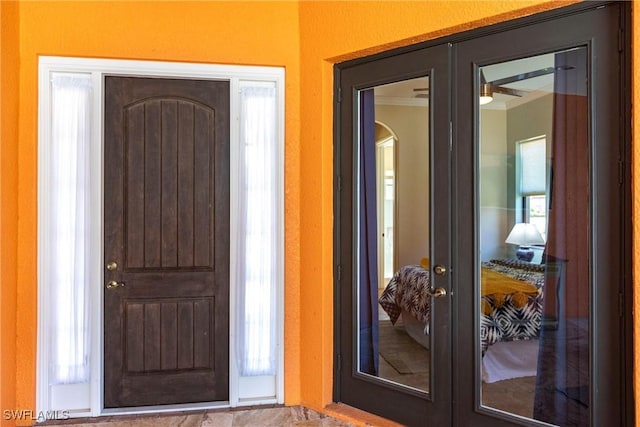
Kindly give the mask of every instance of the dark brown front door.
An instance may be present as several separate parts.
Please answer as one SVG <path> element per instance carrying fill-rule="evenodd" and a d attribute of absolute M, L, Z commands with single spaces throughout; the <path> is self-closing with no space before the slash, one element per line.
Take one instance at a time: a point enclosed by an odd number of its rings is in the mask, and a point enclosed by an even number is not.
<path fill-rule="evenodd" d="M 104 403 L 106 408 L 228 400 L 229 252 L 229 82 L 107 77 L 105 83 L 104 268 L 104 374 L 105 378 Z"/>

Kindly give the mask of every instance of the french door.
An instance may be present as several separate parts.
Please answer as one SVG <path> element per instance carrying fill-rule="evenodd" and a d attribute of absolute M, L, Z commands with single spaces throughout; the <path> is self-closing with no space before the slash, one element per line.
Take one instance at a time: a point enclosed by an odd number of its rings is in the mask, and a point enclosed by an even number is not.
<path fill-rule="evenodd" d="M 351 349 L 351 353 L 338 353 L 341 374 L 337 378 L 339 399 L 361 408 L 385 408 L 384 414 L 393 419 L 402 420 L 417 409 L 436 414 L 439 422 L 447 421 L 450 404 L 448 398 L 428 399 L 436 393 L 443 397 L 451 395 L 450 330 L 450 275 L 446 273 L 434 277 L 433 287 L 438 286 L 444 294 L 431 305 L 431 317 L 438 330 L 423 339 L 430 352 L 410 341 L 404 343 L 412 346 L 413 353 L 398 358 L 395 365 L 416 365 L 403 367 L 405 371 L 417 373 L 407 382 L 395 377 L 397 372 L 387 361 L 392 357 L 377 345 L 385 343 L 378 336 L 387 334 L 398 341 L 392 323 L 396 318 L 380 317 L 379 303 L 377 246 L 378 240 L 376 182 L 376 139 L 380 125 L 392 125 L 397 136 L 397 167 L 395 207 L 396 212 L 395 241 L 401 242 L 395 250 L 399 266 L 419 262 L 421 256 L 426 256 L 430 247 L 437 248 L 429 258 L 443 266 L 450 265 L 450 239 L 447 232 L 451 227 L 449 209 L 450 201 L 449 180 L 450 156 L 448 143 L 434 143 L 430 141 L 448 141 L 450 116 L 449 101 L 449 46 L 443 45 L 380 59 L 372 66 L 366 63 L 342 70 L 340 77 L 342 100 L 340 107 L 341 141 L 358 141 L 336 153 L 340 169 L 351 172 L 339 174 L 342 191 L 336 202 L 340 207 L 341 219 L 337 232 L 341 258 L 356 257 L 353 262 L 341 262 L 339 300 L 342 307 L 337 312 L 342 314 L 339 329 L 341 349 Z M 429 98 L 412 98 L 407 105 L 394 105 L 398 98 L 397 93 L 412 93 L 416 89 L 429 94 Z M 389 354 L 404 344 L 400 340 L 388 349 Z M 439 209 L 428 209 L 434 199 L 438 200 Z M 428 375 L 436 366 L 439 371 L 437 376 Z M 430 102 L 444 108 L 428 108 Z M 444 233 L 428 233 L 437 227 Z M 422 306 L 431 300 L 423 295 Z M 429 162 L 434 158 L 446 159 L 439 162 Z M 401 125 L 394 127 L 395 118 Z M 387 104 L 379 104 L 382 97 Z"/>
<path fill-rule="evenodd" d="M 626 78 L 624 32 L 628 6 L 618 3 L 593 3 L 564 9 L 489 28 L 338 65 L 336 69 L 336 127 L 335 162 L 336 344 L 335 399 L 407 425 L 507 425 L 622 425 L 630 421 L 629 353 L 625 295 L 629 291 L 628 210 L 627 124 L 628 105 L 623 97 Z M 380 209 L 393 209 L 395 272 L 389 281 L 379 279 Z M 376 189 L 376 144 L 390 132 L 394 135 L 393 195 Z"/>

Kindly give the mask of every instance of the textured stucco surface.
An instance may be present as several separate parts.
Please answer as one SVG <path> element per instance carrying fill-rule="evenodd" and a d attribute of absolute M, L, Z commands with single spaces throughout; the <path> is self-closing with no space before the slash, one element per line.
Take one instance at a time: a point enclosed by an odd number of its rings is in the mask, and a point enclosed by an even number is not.
<path fill-rule="evenodd" d="M 514 18 L 570 3 L 526 0 L 494 1 L 306 1 L 260 2 L 113 2 L 1 1 L 2 50 L 0 54 L 2 118 L 0 156 L 0 330 L 2 409 L 9 405 L 27 409 L 35 407 L 36 305 L 37 61 L 38 55 L 53 55 L 284 66 L 286 70 L 286 220 L 286 281 L 285 380 L 286 402 L 321 409 L 331 401 L 333 365 L 333 187 L 333 63 Z M 640 185 L 638 179 L 640 147 L 634 134 L 633 155 L 633 218 L 640 216 Z M 633 34 L 633 89 L 640 83 L 640 35 Z M 634 284 L 640 275 L 640 221 L 634 221 Z M 640 318 L 634 315 L 636 342 L 640 342 Z M 640 26 L 640 12 L 633 10 L 633 28 Z M 633 105 L 640 101 L 640 90 L 633 90 Z M 634 129 L 640 124 L 640 117 L 634 110 Z M 636 344 L 636 366 L 640 361 L 640 347 Z M 634 307 L 640 307 L 640 295 L 635 294 Z M 640 385 L 640 376 L 635 375 L 636 391 Z"/>
<path fill-rule="evenodd" d="M 17 237 L 18 215 L 17 203 L 18 143 L 18 91 L 19 71 L 16 65 L 19 61 L 18 3 L 0 2 L 0 174 L 0 362 L 0 409 L 15 407 L 16 367 L 16 313 Z"/>

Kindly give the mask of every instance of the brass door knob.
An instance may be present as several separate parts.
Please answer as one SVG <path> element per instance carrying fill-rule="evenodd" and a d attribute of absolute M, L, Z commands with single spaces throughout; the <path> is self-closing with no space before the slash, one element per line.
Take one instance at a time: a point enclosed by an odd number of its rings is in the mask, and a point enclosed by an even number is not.
<path fill-rule="evenodd" d="M 447 295 L 447 291 L 443 288 L 441 287 L 437 287 L 439 288 L 430 289 L 429 291 L 429 295 L 435 298 L 438 298 L 443 297 Z"/>
<path fill-rule="evenodd" d="M 117 270 L 118 266 L 117 262 L 111 261 L 107 263 L 106 268 L 106 269 L 110 271 L 113 271 Z"/>
<path fill-rule="evenodd" d="M 442 265 L 436 265 L 435 267 L 434 265 L 434 270 L 435 274 L 440 275 L 444 275 L 447 271 L 447 269 Z"/>
<path fill-rule="evenodd" d="M 113 281 L 109 281 L 106 286 L 108 290 L 109 289 L 112 289 L 125 286 L 125 283 L 112 280 Z"/>

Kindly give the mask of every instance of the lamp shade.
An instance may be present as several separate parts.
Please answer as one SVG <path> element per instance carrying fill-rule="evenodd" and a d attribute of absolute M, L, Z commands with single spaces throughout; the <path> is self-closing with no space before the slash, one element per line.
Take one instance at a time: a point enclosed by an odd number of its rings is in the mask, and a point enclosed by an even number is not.
<path fill-rule="evenodd" d="M 506 243 L 524 246 L 536 245 L 545 243 L 545 241 L 535 225 L 528 223 L 516 223 L 504 242 Z"/>
<path fill-rule="evenodd" d="M 490 103 L 493 99 L 493 93 L 491 85 L 486 83 L 481 85 L 480 90 L 480 96 L 479 101 L 480 105 L 484 105 Z"/>

